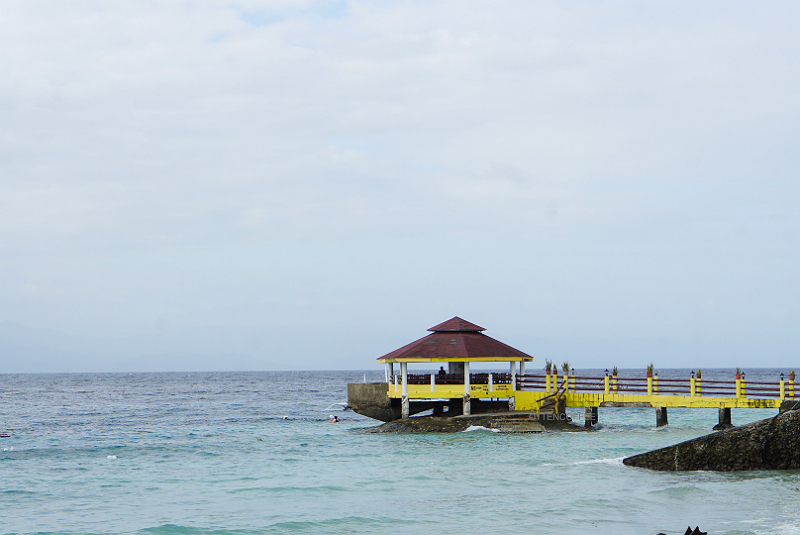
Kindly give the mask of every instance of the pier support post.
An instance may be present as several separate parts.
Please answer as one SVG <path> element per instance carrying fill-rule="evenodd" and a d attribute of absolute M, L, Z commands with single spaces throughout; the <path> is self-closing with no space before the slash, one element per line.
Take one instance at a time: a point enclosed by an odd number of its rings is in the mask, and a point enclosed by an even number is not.
<path fill-rule="evenodd" d="M 407 363 L 403 362 L 401 365 L 402 385 L 401 412 L 401 417 L 405 419 L 409 418 L 410 414 L 409 399 L 408 394 L 407 371 Z"/>
<path fill-rule="evenodd" d="M 726 429 L 733 427 L 731 417 L 731 408 L 719 408 L 719 415 L 718 424 L 712 428 L 715 430 L 719 430 Z"/>
<path fill-rule="evenodd" d="M 656 407 L 656 423 L 657 427 L 661 427 L 668 424 L 668 420 L 667 407 Z"/>
<path fill-rule="evenodd" d="M 567 421 L 566 408 L 566 400 L 563 396 L 557 400 L 557 415 L 559 420 L 563 421 Z"/>
<path fill-rule="evenodd" d="M 463 415 L 470 415 L 471 413 L 470 393 L 471 389 L 470 384 L 470 378 L 469 361 L 464 362 L 464 380 L 465 392 L 463 398 Z"/>
<path fill-rule="evenodd" d="M 598 407 L 586 407 L 585 412 L 585 427 L 591 427 L 599 421 Z"/>

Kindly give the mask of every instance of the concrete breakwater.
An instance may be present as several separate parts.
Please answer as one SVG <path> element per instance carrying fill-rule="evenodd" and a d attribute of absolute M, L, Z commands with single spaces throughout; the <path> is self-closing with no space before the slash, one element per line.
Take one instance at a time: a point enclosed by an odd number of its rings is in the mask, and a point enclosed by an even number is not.
<path fill-rule="evenodd" d="M 721 431 L 684 442 L 624 459 L 623 463 L 628 466 L 667 471 L 692 471 L 697 470 L 720 471 L 769 470 L 800 469 L 800 410 L 790 410 L 774 417 L 734 428 Z"/>

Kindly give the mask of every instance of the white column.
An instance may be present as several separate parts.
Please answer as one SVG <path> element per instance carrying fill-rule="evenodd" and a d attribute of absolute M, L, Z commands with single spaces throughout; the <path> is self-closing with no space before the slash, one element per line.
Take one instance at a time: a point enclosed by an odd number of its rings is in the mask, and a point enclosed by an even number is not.
<path fill-rule="evenodd" d="M 430 377 L 431 385 L 431 392 L 435 392 L 435 377 L 436 377 L 435 373 L 431 373 Z"/>
<path fill-rule="evenodd" d="M 408 395 L 407 372 L 407 363 L 403 362 L 401 363 L 402 385 L 401 412 L 401 415 L 404 419 L 409 417 L 409 400 Z"/>
<path fill-rule="evenodd" d="M 390 376 L 389 371 L 389 364 L 386 364 L 385 367 L 385 381 L 388 385 Z"/>
<path fill-rule="evenodd" d="M 525 375 L 525 362 L 524 360 L 520 362 L 520 375 Z"/>
<path fill-rule="evenodd" d="M 493 392 L 493 377 L 492 373 L 489 373 L 488 376 L 488 388 L 489 392 Z"/>
<path fill-rule="evenodd" d="M 464 379 L 465 391 L 463 401 L 463 415 L 471 415 L 470 392 L 470 381 L 469 362 L 464 362 Z"/>
<path fill-rule="evenodd" d="M 511 389 L 512 391 L 509 397 L 509 410 L 514 412 L 515 408 L 515 402 L 516 380 L 516 362 L 512 361 L 510 363 L 511 385 Z"/>

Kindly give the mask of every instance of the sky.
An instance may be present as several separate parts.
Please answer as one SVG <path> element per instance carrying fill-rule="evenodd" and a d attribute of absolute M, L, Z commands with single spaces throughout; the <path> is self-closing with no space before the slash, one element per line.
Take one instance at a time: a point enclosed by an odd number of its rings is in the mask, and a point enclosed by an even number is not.
<path fill-rule="evenodd" d="M 575 367 L 799 367 L 800 129 L 800 4 L 790 1 L 396 1 L 232 0 L 123 2 L 7 0 L 0 16 L 0 373 L 33 372 L 379 369 L 375 359 L 426 334 L 426 329 L 456 315 L 484 327 L 487 334 L 536 357 L 536 362 L 569 360 Z"/>

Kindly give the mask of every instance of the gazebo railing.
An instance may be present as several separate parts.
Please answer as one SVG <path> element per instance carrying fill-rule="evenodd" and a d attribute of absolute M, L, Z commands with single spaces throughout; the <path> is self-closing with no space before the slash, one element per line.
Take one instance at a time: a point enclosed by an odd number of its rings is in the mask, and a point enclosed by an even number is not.
<path fill-rule="evenodd" d="M 412 385 L 430 385 L 433 379 L 434 384 L 443 385 L 464 385 L 464 374 L 444 374 L 434 373 L 432 374 L 407 374 L 407 384 Z M 510 384 L 512 381 L 511 373 L 470 373 L 470 384 L 489 384 L 491 379 L 491 384 Z M 402 380 L 402 376 L 396 375 L 396 381 L 399 385 Z"/>

